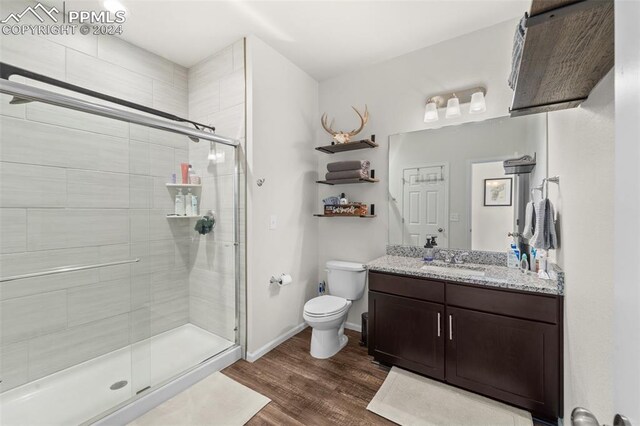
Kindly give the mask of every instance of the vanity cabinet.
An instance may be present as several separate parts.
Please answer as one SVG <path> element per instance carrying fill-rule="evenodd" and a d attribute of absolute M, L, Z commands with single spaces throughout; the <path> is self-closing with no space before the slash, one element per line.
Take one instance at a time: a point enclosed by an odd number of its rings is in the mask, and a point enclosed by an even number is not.
<path fill-rule="evenodd" d="M 407 369 L 530 411 L 536 417 L 554 420 L 561 414 L 562 316 L 562 296 L 531 293 L 451 282 L 442 282 L 406 276 L 369 271 L 369 353 L 377 361 Z"/>
<path fill-rule="evenodd" d="M 395 365 L 436 378 L 440 380 L 444 379 L 445 356 L 442 324 L 445 314 L 444 305 L 380 293 L 371 292 L 370 304 L 374 308 L 370 310 L 370 317 L 375 322 L 371 345 L 374 357 L 379 361 Z"/>

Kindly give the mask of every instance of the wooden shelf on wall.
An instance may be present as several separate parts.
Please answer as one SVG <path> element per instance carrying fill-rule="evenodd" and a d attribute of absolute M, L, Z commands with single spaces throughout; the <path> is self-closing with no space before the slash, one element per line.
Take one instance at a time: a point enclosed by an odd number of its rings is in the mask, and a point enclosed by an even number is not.
<path fill-rule="evenodd" d="M 368 139 L 364 139 L 364 140 L 349 142 L 348 143 L 328 145 L 318 147 L 314 148 L 319 151 L 324 153 L 331 154 L 348 151 L 363 149 L 371 148 L 375 148 L 379 146 L 377 143 L 372 141 Z"/>
<path fill-rule="evenodd" d="M 586 99 L 593 88 L 609 71 L 614 63 L 614 0 L 533 0 L 526 24 L 526 33 L 516 86 L 510 113 L 512 117 L 571 108 L 576 107 Z"/>
<path fill-rule="evenodd" d="M 352 184 L 365 183 L 376 183 L 380 180 L 373 178 L 355 178 L 353 179 L 348 179 L 326 180 L 319 180 L 315 182 L 317 183 L 329 185 Z"/>
<path fill-rule="evenodd" d="M 315 217 L 332 217 L 355 218 L 374 218 L 377 216 L 375 215 L 330 215 L 318 214 L 314 214 Z"/>

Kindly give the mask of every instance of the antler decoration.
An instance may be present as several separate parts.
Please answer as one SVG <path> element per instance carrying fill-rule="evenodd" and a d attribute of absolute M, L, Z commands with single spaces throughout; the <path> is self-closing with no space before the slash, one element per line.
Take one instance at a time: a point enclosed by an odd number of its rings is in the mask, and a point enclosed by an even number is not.
<path fill-rule="evenodd" d="M 349 131 L 351 132 L 335 131 L 332 129 L 333 123 L 333 119 L 330 124 L 327 124 L 327 113 L 322 114 L 321 123 L 323 127 L 328 133 L 332 135 L 333 139 L 338 143 L 345 143 L 349 142 L 351 138 L 361 132 L 365 125 L 367 124 L 369 117 L 368 109 L 365 104 L 365 109 L 364 114 L 361 114 L 356 108 L 352 106 L 352 108 L 358 116 L 360 120 L 360 126 L 356 129 Z"/>

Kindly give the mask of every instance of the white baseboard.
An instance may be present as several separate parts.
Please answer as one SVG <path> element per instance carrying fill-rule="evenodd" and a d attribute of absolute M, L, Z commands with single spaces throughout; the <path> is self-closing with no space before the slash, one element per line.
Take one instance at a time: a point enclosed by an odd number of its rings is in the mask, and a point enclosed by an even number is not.
<path fill-rule="evenodd" d="M 362 327 L 361 324 L 357 324 L 348 322 L 345 323 L 345 328 L 349 330 L 354 330 L 352 331 L 360 332 L 362 331 Z"/>
<path fill-rule="evenodd" d="M 290 330 L 274 339 L 255 351 L 251 352 L 247 351 L 246 356 L 246 360 L 249 362 L 254 362 L 273 349 L 296 334 L 303 330 L 307 327 L 307 323 L 301 323 Z"/>
<path fill-rule="evenodd" d="M 133 402 L 102 418 L 91 424 L 95 426 L 124 425 L 127 424 L 181 392 L 213 373 L 219 371 L 232 364 L 241 358 L 241 348 L 236 346 L 206 361 L 191 371 L 162 386 L 157 389 L 151 391 Z"/>

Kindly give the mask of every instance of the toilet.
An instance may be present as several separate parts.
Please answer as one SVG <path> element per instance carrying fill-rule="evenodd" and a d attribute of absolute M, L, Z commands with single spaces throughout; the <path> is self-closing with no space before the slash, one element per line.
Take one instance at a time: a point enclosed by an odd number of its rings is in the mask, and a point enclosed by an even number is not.
<path fill-rule="evenodd" d="M 366 267 L 361 263 L 332 260 L 326 263 L 328 295 L 319 296 L 308 301 L 304 307 L 303 318 L 312 329 L 312 333 L 310 353 L 315 358 L 324 359 L 329 358 L 337 353 L 347 344 L 348 338 L 344 333 L 344 326 L 348 313 L 353 301 L 360 299 L 364 293 L 366 282 Z"/>

